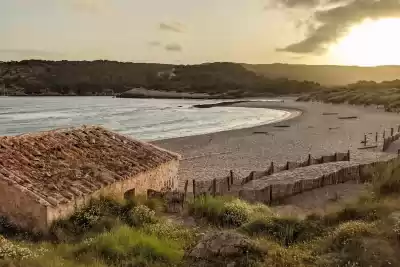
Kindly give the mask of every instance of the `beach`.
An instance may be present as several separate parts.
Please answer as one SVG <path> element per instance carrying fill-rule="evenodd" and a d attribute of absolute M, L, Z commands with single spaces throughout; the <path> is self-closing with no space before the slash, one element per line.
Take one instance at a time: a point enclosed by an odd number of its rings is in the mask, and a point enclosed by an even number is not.
<path fill-rule="evenodd" d="M 362 160 L 379 157 L 382 153 L 373 149 L 358 149 L 365 146 L 361 143 L 366 133 L 368 140 L 367 145 L 375 145 L 375 136 L 378 131 L 380 140 L 385 129 L 387 137 L 390 133 L 390 127 L 397 127 L 400 123 L 399 114 L 385 112 L 374 107 L 362 107 L 342 104 L 338 105 L 319 103 L 297 102 L 292 98 L 284 98 L 284 103 L 270 102 L 247 102 L 232 104 L 232 106 L 255 108 L 268 108 L 292 111 L 292 116 L 280 122 L 249 128 L 202 135 L 170 139 L 153 142 L 155 144 L 178 153 L 182 155 L 179 174 L 181 187 L 186 180 L 209 180 L 226 176 L 232 169 L 235 173 L 245 176 L 250 172 L 266 170 L 272 161 L 276 164 L 282 165 L 289 161 L 304 161 L 310 153 L 313 157 L 317 157 L 334 153 L 351 151 L 352 160 Z"/>

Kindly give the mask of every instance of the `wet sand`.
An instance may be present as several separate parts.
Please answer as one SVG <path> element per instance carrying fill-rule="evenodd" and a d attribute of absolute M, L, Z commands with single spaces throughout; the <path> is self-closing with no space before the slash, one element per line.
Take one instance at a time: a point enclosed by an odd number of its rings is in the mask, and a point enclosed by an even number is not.
<path fill-rule="evenodd" d="M 182 186 L 185 180 L 196 179 L 212 179 L 226 176 L 231 170 L 244 176 L 251 171 L 258 171 L 267 169 L 272 160 L 277 164 L 284 164 L 288 161 L 300 161 L 306 159 L 309 153 L 316 157 L 337 152 L 345 152 L 350 149 L 353 160 L 378 157 L 381 153 L 370 150 L 359 150 L 358 148 L 365 146 L 361 142 L 364 138 L 364 134 L 368 134 L 368 145 L 375 145 L 375 133 L 380 132 L 379 138 L 382 139 L 382 133 L 386 128 L 386 135 L 390 134 L 389 129 L 400 124 L 400 118 L 398 114 L 385 112 L 372 107 L 368 108 L 348 105 L 335 105 L 331 104 L 295 102 L 294 99 L 286 98 L 284 103 L 268 102 L 250 102 L 233 104 L 232 106 L 255 108 L 273 108 L 293 111 L 292 116 L 286 120 L 276 123 L 249 128 L 201 135 L 164 140 L 153 142 L 157 145 L 181 154 L 183 158 L 180 167 L 179 176 Z M 358 117 L 354 119 L 342 119 L 338 117 Z"/>

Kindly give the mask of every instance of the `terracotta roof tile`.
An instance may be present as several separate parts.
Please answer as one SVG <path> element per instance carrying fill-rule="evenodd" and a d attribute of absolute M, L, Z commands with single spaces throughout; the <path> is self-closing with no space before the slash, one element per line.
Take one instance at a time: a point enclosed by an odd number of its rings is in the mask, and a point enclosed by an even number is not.
<path fill-rule="evenodd" d="M 137 174 L 154 168 L 170 160 L 179 159 L 179 155 L 140 141 L 118 134 L 97 126 L 88 127 L 84 126 L 79 128 L 63 129 L 11 137 L 7 136 L 0 137 L 0 179 L 19 187 L 27 190 L 31 196 L 36 196 L 37 200 L 49 205 L 54 205 L 67 202 L 80 195 L 87 195 L 106 185 L 131 177 Z"/>

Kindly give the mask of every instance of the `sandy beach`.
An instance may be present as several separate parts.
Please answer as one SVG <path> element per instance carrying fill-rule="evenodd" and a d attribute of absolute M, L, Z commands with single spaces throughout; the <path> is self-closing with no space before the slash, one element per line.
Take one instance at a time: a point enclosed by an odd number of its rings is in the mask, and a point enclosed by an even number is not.
<path fill-rule="evenodd" d="M 232 104 L 236 106 L 254 108 L 267 108 L 289 110 L 293 112 L 292 116 L 281 122 L 249 128 L 215 133 L 204 135 L 177 138 L 153 142 L 157 145 L 181 154 L 183 158 L 180 168 L 179 176 L 182 186 L 185 180 L 196 179 L 200 180 L 217 178 L 225 176 L 231 170 L 242 175 L 246 175 L 251 171 L 259 171 L 267 169 L 271 161 L 277 164 L 284 164 L 288 161 L 298 161 L 303 160 L 310 154 L 316 157 L 337 152 L 344 152 L 351 150 L 352 160 L 373 158 L 382 154 L 373 150 L 359 150 L 358 148 L 365 146 L 361 142 L 364 138 L 364 134 L 368 134 L 368 145 L 375 145 L 375 136 L 378 131 L 380 140 L 386 128 L 386 136 L 390 134 L 390 128 L 400 124 L 399 114 L 385 112 L 372 107 L 365 107 L 346 105 L 337 105 L 320 103 L 296 102 L 291 98 L 285 98 L 285 103 L 269 102 L 251 102 Z M 352 119 L 345 119 L 341 117 L 357 117 Z"/>

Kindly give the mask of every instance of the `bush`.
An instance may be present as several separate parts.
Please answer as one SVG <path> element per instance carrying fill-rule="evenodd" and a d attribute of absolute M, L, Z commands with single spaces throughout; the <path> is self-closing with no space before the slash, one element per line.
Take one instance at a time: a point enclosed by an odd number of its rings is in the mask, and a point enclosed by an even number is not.
<path fill-rule="evenodd" d="M 295 243 L 310 240 L 317 237 L 322 235 L 324 231 L 323 226 L 316 221 L 308 220 L 302 220 L 295 218 L 288 218 L 272 217 L 265 219 L 258 219 L 251 222 L 243 226 L 241 230 L 250 235 L 255 236 L 263 236 L 272 237 L 283 245 L 285 246 L 289 246 Z"/>
<path fill-rule="evenodd" d="M 241 200 L 237 199 L 231 199 L 219 197 L 214 198 L 206 196 L 197 198 L 194 202 L 189 205 L 189 213 L 195 217 L 200 218 L 205 218 L 209 222 L 215 225 L 221 226 L 225 227 L 240 226 L 248 221 L 251 215 L 252 207 L 247 203 Z"/>
<path fill-rule="evenodd" d="M 380 267 L 399 266 L 400 263 L 397 255 L 397 251 L 392 247 L 390 243 L 383 239 L 375 238 L 351 238 L 341 248 L 341 250 L 335 253 L 327 254 L 321 256 L 318 261 L 318 266 L 330 267 L 345 266 L 363 266 Z"/>
<path fill-rule="evenodd" d="M 289 248 L 283 247 L 279 244 L 267 241 L 266 247 L 268 252 L 267 255 L 264 266 L 273 267 L 308 267 L 312 266 L 316 259 L 311 250 L 306 249 L 294 246 Z"/>
<path fill-rule="evenodd" d="M 15 244 L 1 236 L 0 237 L 0 259 L 20 259 L 36 257 L 39 255 L 27 247 L 19 245 L 20 244 Z"/>
<path fill-rule="evenodd" d="M 53 224 L 50 230 L 53 238 L 58 241 L 77 241 L 96 234 L 111 230 L 113 228 L 124 223 L 129 225 L 138 227 L 148 223 L 155 223 L 156 221 L 155 211 L 144 205 L 145 203 L 158 209 L 156 202 L 152 201 L 148 201 L 144 198 L 137 197 L 127 201 L 119 201 L 107 198 L 93 199 L 88 206 L 73 214 L 70 218 L 58 221 Z"/>
<path fill-rule="evenodd" d="M 167 266 L 178 263 L 182 260 L 183 254 L 183 250 L 180 245 L 171 240 L 162 239 L 144 233 L 126 226 L 122 226 L 110 232 L 101 234 L 95 238 L 83 243 L 76 249 L 75 253 L 78 258 L 83 255 L 92 255 L 97 258 L 100 258 L 110 265 L 119 266 Z"/>
<path fill-rule="evenodd" d="M 384 168 L 377 168 L 377 169 L 373 176 L 373 190 L 375 194 L 379 197 L 398 194 L 400 193 L 400 167 L 396 164 L 393 166 Z"/>
<path fill-rule="evenodd" d="M 150 224 L 158 222 L 157 221 L 157 219 L 155 215 L 155 211 L 143 205 L 139 205 L 139 206 L 134 207 L 129 213 L 126 219 L 127 224 L 131 226 L 138 227 L 140 227 L 146 224 Z"/>
<path fill-rule="evenodd" d="M 326 251 L 331 251 L 336 252 L 341 251 L 344 246 L 345 246 L 354 239 L 365 237 L 370 237 L 376 235 L 377 233 L 376 225 L 372 223 L 368 223 L 361 221 L 350 221 L 352 222 L 347 222 L 340 225 L 333 231 L 325 241 L 325 247 L 324 245 Z"/>
<path fill-rule="evenodd" d="M 57 221 L 51 227 L 50 232 L 57 241 L 69 241 L 80 240 L 86 236 L 107 231 L 119 224 L 122 221 L 126 219 L 128 212 L 130 208 L 126 206 L 126 203 L 120 203 L 114 200 L 103 198 L 97 200 L 93 199 L 87 207 L 73 214 L 70 218 Z"/>
<path fill-rule="evenodd" d="M 148 224 L 143 227 L 143 232 L 144 232 L 150 235 L 156 236 L 156 237 L 174 241 L 182 245 L 183 247 L 188 248 L 196 241 L 198 234 L 194 229 L 189 229 L 171 222 L 167 221 L 162 221 L 155 224 Z"/>

